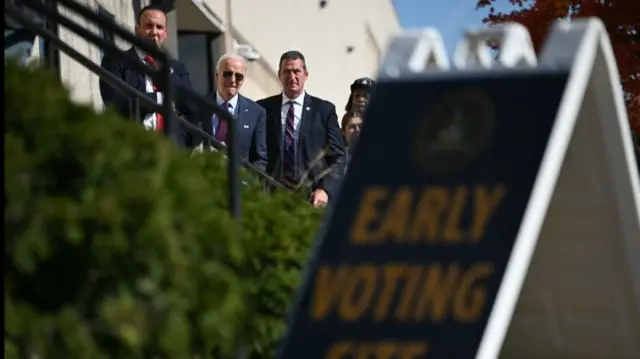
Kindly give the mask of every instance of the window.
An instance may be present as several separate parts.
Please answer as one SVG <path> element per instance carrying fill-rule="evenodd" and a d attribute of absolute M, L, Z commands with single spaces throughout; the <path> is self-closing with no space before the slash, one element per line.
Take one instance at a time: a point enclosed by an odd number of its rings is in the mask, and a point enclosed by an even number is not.
<path fill-rule="evenodd" d="M 102 26 L 98 25 L 98 33 L 101 38 L 105 41 L 105 43 L 111 44 L 115 44 L 115 40 L 113 32 Z M 111 20 L 115 20 L 115 15 L 111 13 L 104 8 L 98 4 L 97 11 L 98 15 L 106 19 Z M 99 47 L 100 61 L 102 61 L 104 54 L 104 49 L 101 47 Z"/>
<path fill-rule="evenodd" d="M 193 88 L 199 94 L 204 95 L 214 91 L 215 87 L 214 79 L 216 62 L 221 55 L 222 45 L 222 38 L 220 33 L 195 32 L 187 31 L 178 31 L 178 57 L 186 66 L 189 72 Z"/>

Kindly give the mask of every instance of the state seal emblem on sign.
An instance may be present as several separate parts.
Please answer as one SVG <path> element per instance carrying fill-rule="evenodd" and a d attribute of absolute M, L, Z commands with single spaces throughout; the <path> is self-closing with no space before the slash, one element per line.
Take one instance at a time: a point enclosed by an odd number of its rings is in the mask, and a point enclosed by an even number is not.
<path fill-rule="evenodd" d="M 437 100 L 435 104 L 423 118 L 418 125 L 413 145 L 414 158 L 415 164 L 431 173 L 438 174 L 451 174 L 465 169 L 473 160 L 479 156 L 490 142 L 494 127 L 495 113 L 492 99 L 484 92 L 477 90 L 466 90 L 449 93 Z"/>

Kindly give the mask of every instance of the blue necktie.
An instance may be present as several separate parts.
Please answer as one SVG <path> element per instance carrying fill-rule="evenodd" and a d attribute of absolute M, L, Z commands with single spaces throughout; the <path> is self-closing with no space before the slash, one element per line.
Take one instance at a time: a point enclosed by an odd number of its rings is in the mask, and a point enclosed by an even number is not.
<path fill-rule="evenodd" d="M 292 101 L 287 102 L 290 106 L 286 118 L 284 131 L 283 162 L 283 177 L 292 184 L 296 184 L 295 165 L 295 150 L 294 127 L 294 102 Z"/>

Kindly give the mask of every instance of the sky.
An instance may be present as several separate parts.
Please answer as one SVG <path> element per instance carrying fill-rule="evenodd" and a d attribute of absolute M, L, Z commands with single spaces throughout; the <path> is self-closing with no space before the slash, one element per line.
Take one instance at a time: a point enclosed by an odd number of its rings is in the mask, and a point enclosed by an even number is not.
<path fill-rule="evenodd" d="M 444 41 L 450 55 L 465 29 L 472 28 L 483 27 L 482 20 L 489 11 L 485 9 L 475 10 L 476 0 L 393 0 L 394 5 L 400 18 L 403 28 L 410 29 L 429 27 L 434 27 L 439 31 Z M 505 11 L 509 9 L 508 0 L 498 0 L 496 3 L 496 11 Z"/>

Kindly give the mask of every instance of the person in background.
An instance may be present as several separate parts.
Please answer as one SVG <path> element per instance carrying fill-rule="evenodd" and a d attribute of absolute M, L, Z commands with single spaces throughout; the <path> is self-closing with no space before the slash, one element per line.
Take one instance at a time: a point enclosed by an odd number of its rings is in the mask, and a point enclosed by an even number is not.
<path fill-rule="evenodd" d="M 343 117 L 341 121 L 341 127 L 343 135 L 345 138 L 347 146 L 346 148 L 347 160 L 347 164 L 349 161 L 350 155 L 355 147 L 360 134 L 363 121 L 363 117 L 362 113 L 353 111 L 351 112 L 347 112 Z"/>
<path fill-rule="evenodd" d="M 228 110 L 235 117 L 238 136 L 238 146 L 240 157 L 249 162 L 261 171 L 265 171 L 267 162 L 266 125 L 266 111 L 259 105 L 253 101 L 241 95 L 239 91 L 244 83 L 246 74 L 246 61 L 244 57 L 234 54 L 224 54 L 217 62 L 215 75 L 216 91 L 207 95 L 207 99 Z M 208 111 L 201 111 L 197 118 L 197 124 L 207 133 L 211 135 L 220 142 L 225 143 L 228 131 L 228 124 L 226 120 L 222 120 Z M 200 146 L 205 139 L 200 139 L 191 146 Z"/>
<path fill-rule="evenodd" d="M 305 91 L 305 84 L 308 77 L 308 71 L 305 57 L 298 51 L 287 51 L 280 57 L 278 75 L 283 88 L 283 92 L 256 102 L 267 111 L 267 140 L 268 154 L 267 173 L 288 186 L 294 188 L 309 181 L 311 185 L 310 202 L 315 207 L 324 207 L 332 197 L 333 182 L 340 180 L 339 170 L 343 165 L 345 154 L 344 139 L 341 133 L 334 104 L 311 95 Z"/>
<path fill-rule="evenodd" d="M 101 64 L 102 68 L 109 72 L 160 105 L 164 102 L 163 93 L 158 91 L 157 87 L 150 77 L 131 69 L 127 64 L 137 61 L 153 67 L 159 67 L 158 61 L 134 46 L 125 52 L 126 60 L 108 55 L 104 57 Z M 167 37 L 167 15 L 161 6 L 152 4 L 143 8 L 138 14 L 135 32 L 137 37 L 149 41 L 159 47 L 163 45 Z M 128 96 L 101 79 L 100 84 L 101 96 L 105 105 L 113 107 L 125 118 L 129 118 L 133 115 L 131 105 L 133 101 Z M 139 102 L 140 109 L 138 118 L 132 119 L 142 123 L 147 129 L 155 131 L 163 131 L 165 124 L 165 119 L 160 113 L 156 113 L 142 102 Z M 173 59 L 169 61 L 172 84 L 192 89 L 189 73 L 186 67 L 182 62 Z M 175 112 L 191 120 L 195 114 L 194 108 L 185 101 L 180 99 L 179 95 L 180 91 L 176 89 L 173 105 Z M 183 125 L 171 123 L 172 133 L 168 135 L 178 146 L 186 148 L 186 136 Z"/>
<path fill-rule="evenodd" d="M 354 150 L 358 141 L 360 134 L 363 121 L 363 115 L 359 112 L 352 111 L 347 113 L 342 117 L 341 124 L 342 133 L 347 144 L 346 151 L 346 156 L 345 160 L 341 165 L 339 172 L 340 176 L 339 180 L 334 182 L 332 190 L 333 193 L 338 193 L 341 186 L 343 178 L 347 171 Z"/>
<path fill-rule="evenodd" d="M 350 87 L 351 92 L 347 103 L 345 107 L 345 112 L 350 112 L 354 111 L 364 114 L 370 98 L 375 87 L 375 81 L 366 77 L 356 79 Z"/>

